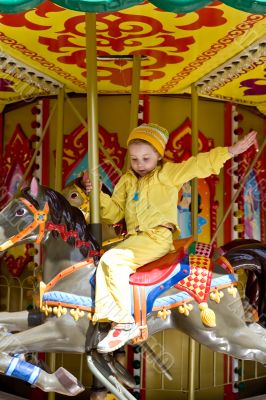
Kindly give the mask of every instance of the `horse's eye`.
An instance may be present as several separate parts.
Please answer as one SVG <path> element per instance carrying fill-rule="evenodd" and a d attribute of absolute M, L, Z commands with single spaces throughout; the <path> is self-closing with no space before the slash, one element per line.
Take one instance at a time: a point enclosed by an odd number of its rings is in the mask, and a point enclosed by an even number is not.
<path fill-rule="evenodd" d="M 78 193 L 76 192 L 71 193 L 71 197 L 70 195 L 71 199 L 76 199 L 78 197 Z"/>
<path fill-rule="evenodd" d="M 20 216 L 19 217 L 24 215 L 26 211 L 24 208 L 21 208 L 16 211 L 16 216 Z"/>

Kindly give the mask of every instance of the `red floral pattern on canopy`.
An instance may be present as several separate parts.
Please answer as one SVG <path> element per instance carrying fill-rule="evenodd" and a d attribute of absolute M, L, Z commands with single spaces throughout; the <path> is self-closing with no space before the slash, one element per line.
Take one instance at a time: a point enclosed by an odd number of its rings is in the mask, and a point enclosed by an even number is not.
<path fill-rule="evenodd" d="M 114 93 L 131 93 L 132 75 L 132 61 L 122 57 L 138 54 L 142 56 L 140 79 L 140 89 L 142 94 L 164 94 L 189 93 L 191 84 L 198 81 L 246 48 L 250 46 L 265 34 L 266 22 L 266 14 L 251 14 L 233 9 L 220 1 L 206 2 L 206 6 L 188 13 L 166 12 L 147 1 L 127 9 L 96 14 L 97 42 L 97 55 L 102 58 L 97 61 L 98 92 L 103 94 Z M 86 93 L 86 52 L 85 17 L 83 13 L 63 8 L 54 2 L 44 1 L 34 9 L 16 14 L 0 14 L 1 27 L 0 38 L 2 53 L 5 57 L 0 74 L 0 105 L 19 100 L 25 97 L 25 81 L 30 85 L 30 92 L 33 97 L 45 94 L 38 86 L 38 82 L 33 85 L 26 72 L 18 77 L 17 71 L 9 63 L 9 56 L 40 73 L 48 77 L 41 80 L 53 80 L 65 86 L 66 92 Z M 252 62 L 224 81 L 219 87 L 213 87 L 208 95 L 219 98 L 263 107 L 266 101 L 264 88 L 265 72 L 265 55 L 260 54 Z"/>

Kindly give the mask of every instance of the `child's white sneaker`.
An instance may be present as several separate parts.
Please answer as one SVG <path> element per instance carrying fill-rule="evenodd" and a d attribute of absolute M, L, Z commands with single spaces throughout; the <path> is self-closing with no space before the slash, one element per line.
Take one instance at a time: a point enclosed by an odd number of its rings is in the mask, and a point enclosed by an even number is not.
<path fill-rule="evenodd" d="M 105 338 L 98 344 L 97 349 L 98 353 L 105 353 L 112 352 L 125 345 L 129 341 L 139 336 L 140 334 L 140 330 L 138 326 L 134 323 L 130 324 L 119 324 L 113 323 L 112 327 Z"/>

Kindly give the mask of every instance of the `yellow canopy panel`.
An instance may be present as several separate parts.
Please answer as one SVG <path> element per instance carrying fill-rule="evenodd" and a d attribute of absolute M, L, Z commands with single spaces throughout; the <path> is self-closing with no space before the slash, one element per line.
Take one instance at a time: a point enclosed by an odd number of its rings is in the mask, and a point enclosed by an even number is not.
<path fill-rule="evenodd" d="M 141 71 L 141 92 L 153 94 L 174 94 L 188 92 L 192 82 L 200 82 L 199 91 L 202 96 L 210 96 L 259 106 L 260 110 L 265 109 L 266 95 L 265 64 L 265 49 L 266 15 L 252 14 L 234 9 L 217 0 L 199 10 L 185 14 L 178 14 L 161 10 L 150 3 L 146 2 L 121 11 L 97 14 L 98 93 L 131 93 L 133 54 L 142 54 Z M 0 40 L 1 46 L 0 103 L 5 104 L 33 96 L 55 94 L 59 85 L 65 85 L 66 92 L 86 93 L 85 14 L 67 9 L 50 2 L 44 2 L 34 9 L 17 14 L 0 14 L 1 27 Z M 211 75 L 214 70 L 217 75 Z M 234 67 L 236 74 L 232 73 Z"/>

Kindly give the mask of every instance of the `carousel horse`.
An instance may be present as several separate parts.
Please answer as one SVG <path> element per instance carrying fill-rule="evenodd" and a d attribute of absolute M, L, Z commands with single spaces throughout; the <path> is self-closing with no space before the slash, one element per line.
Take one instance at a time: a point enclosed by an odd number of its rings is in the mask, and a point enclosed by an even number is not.
<path fill-rule="evenodd" d="M 226 255 L 227 260 L 230 262 L 235 272 L 241 271 L 240 279 L 240 283 L 244 288 L 244 292 L 245 298 L 242 300 L 247 321 L 254 319 L 255 315 L 260 324 L 266 327 L 266 299 L 264 295 L 266 292 L 266 257 L 261 254 L 263 247 L 258 240 L 244 239 L 235 239 L 215 251 L 220 255 Z M 79 208 L 83 213 L 88 224 L 90 217 L 90 210 L 89 197 L 85 192 L 80 178 L 77 178 L 66 186 L 62 193 L 72 206 Z M 112 226 L 102 223 L 102 238 L 104 247 L 111 245 L 124 239 L 124 235 L 121 235 L 123 224 L 118 224 L 118 229 Z M 160 365 L 161 370 L 165 369 L 163 365 Z"/>
<path fill-rule="evenodd" d="M 0 325 L 8 331 L 19 331 L 11 335 L 3 334 L 0 339 L 0 373 L 26 381 L 47 392 L 53 391 L 74 397 L 84 389 L 77 379 L 64 368 L 60 368 L 52 374 L 21 359 L 11 353 L 40 352 L 57 352 L 86 353 L 88 366 L 92 373 L 120 400 L 135 399 L 124 385 L 132 387 L 134 382 L 125 369 L 113 360 L 110 354 L 105 355 L 97 353 L 97 344 L 109 329 L 109 325 L 99 324 L 93 325 L 91 320 L 94 309 L 95 272 L 100 250 L 90 234 L 83 216 L 80 211 L 70 205 L 63 196 L 52 190 L 41 186 L 33 179 L 29 189 L 23 191 L 21 196 L 11 201 L 0 214 L 0 252 L 12 246 L 28 242 L 42 244 L 46 255 L 43 268 L 43 282 L 40 286 L 40 305 L 43 315 L 25 312 L 15 313 L 0 312 Z M 236 278 L 230 265 L 222 254 L 213 263 L 212 248 L 202 244 L 191 244 L 188 248 L 185 244 L 177 251 L 139 269 L 129 280 L 132 286 L 132 312 L 141 329 L 141 336 L 135 340 L 139 343 L 155 333 L 165 329 L 174 328 L 187 334 L 197 341 L 212 349 L 238 358 L 266 363 L 266 330 L 257 323 L 245 324 L 244 312 L 239 294 L 236 288 Z M 255 257 L 265 257 L 265 246 Z"/>

